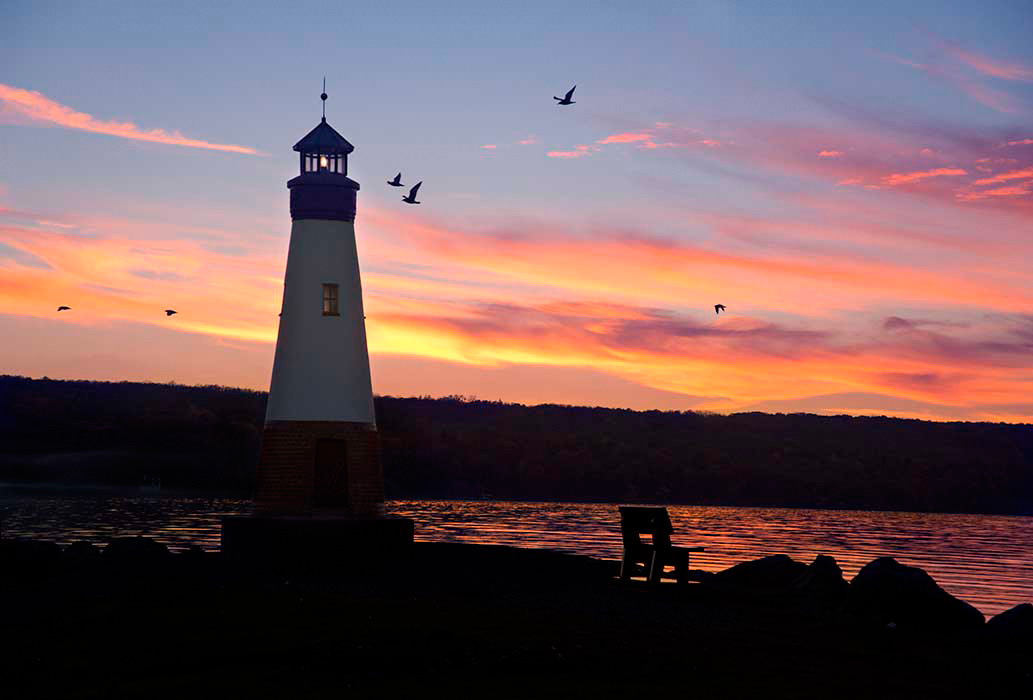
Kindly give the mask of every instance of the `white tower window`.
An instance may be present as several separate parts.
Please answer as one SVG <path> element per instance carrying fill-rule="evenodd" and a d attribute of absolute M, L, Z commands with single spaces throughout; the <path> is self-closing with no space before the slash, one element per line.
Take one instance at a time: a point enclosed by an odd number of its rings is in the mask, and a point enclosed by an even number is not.
<path fill-rule="evenodd" d="M 339 316 L 338 291 L 338 284 L 328 283 L 323 283 L 323 316 Z"/>

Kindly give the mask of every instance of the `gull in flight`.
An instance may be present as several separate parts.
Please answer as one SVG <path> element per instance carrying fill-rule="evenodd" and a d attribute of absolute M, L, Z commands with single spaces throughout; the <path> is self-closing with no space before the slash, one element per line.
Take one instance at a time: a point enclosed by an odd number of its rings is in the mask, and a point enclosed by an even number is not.
<path fill-rule="evenodd" d="M 557 100 L 558 105 L 569 105 L 577 103 L 571 100 L 571 98 L 576 88 L 576 85 L 570 89 L 562 99 L 558 97 L 554 96 L 553 100 Z"/>
<path fill-rule="evenodd" d="M 395 187 L 400 187 L 404 185 L 401 182 L 401 174 L 400 172 L 391 180 L 387 181 L 387 185 L 388 184 Z"/>
<path fill-rule="evenodd" d="M 410 189 L 408 196 L 403 197 L 401 200 L 409 204 L 420 204 L 420 202 L 416 200 L 417 193 L 419 189 L 422 184 L 422 180 Z"/>
<path fill-rule="evenodd" d="M 67 306 L 62 305 L 57 308 L 58 313 L 59 312 L 69 310 L 72 308 Z"/>
<path fill-rule="evenodd" d="M 722 304 L 718 304 L 714 305 L 715 313 L 719 315 L 721 311 L 724 311 L 726 307 Z"/>
<path fill-rule="evenodd" d="M 173 315 L 177 313 L 177 311 L 172 309 L 166 309 L 164 310 L 167 316 L 169 316 Z"/>

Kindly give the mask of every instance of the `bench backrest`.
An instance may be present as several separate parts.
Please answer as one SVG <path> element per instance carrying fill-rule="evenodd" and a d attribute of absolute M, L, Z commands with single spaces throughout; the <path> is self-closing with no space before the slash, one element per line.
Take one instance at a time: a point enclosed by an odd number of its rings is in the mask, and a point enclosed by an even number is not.
<path fill-rule="evenodd" d="M 671 543 L 670 538 L 673 528 L 666 507 L 658 507 L 620 506 L 622 540 L 625 548 L 632 548 L 642 545 L 640 535 L 647 534 L 651 536 L 652 544 L 657 547 L 669 547 Z"/>

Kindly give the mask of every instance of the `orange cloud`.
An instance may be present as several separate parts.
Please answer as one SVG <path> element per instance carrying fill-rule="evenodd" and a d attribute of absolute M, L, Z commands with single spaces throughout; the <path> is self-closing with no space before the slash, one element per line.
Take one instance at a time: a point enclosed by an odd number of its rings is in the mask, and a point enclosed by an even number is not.
<path fill-rule="evenodd" d="M 1033 178 L 1033 167 L 998 174 L 988 178 L 979 179 L 973 183 L 977 185 L 983 185 L 994 184 L 1010 180 L 1017 179 Z"/>
<path fill-rule="evenodd" d="M 985 199 L 993 197 L 1011 197 L 1027 195 L 1033 193 L 1033 180 L 1026 183 L 986 190 L 970 192 L 960 193 L 957 196 L 960 201 L 973 201 Z"/>
<path fill-rule="evenodd" d="M 886 176 L 882 178 L 882 182 L 887 185 L 892 186 L 911 183 L 934 177 L 967 175 L 967 171 L 959 168 L 937 168 L 935 169 L 905 173 L 897 173 Z"/>
<path fill-rule="evenodd" d="M 385 255 L 444 270 L 451 281 L 458 277 L 518 285 L 508 294 L 524 297 L 539 290 L 564 290 L 565 294 L 638 304 L 659 303 L 681 305 L 688 299 L 717 298 L 733 285 L 742 299 L 761 300 L 764 308 L 793 313 L 806 306 L 812 314 L 828 308 L 860 308 L 857 304 L 898 303 L 902 297 L 917 302 L 1033 311 L 1033 290 L 1028 280 L 1002 278 L 971 263 L 964 279 L 959 279 L 954 268 L 935 270 L 900 262 L 888 262 L 850 253 L 808 251 L 803 257 L 791 247 L 781 252 L 768 248 L 726 251 L 696 244 L 668 241 L 628 232 L 596 230 L 591 237 L 572 236 L 550 227 L 532 228 L 498 237 L 407 219 L 403 225 L 395 215 L 382 211 L 364 216 L 374 224 Z M 794 231 L 796 224 L 757 223 L 762 230 Z M 828 237 L 839 228 L 831 225 Z"/>
<path fill-rule="evenodd" d="M 575 146 L 575 150 L 571 151 L 548 151 L 546 155 L 551 158 L 578 158 L 591 155 L 593 151 L 599 150 L 597 148 L 582 144 L 580 144 Z"/>
<path fill-rule="evenodd" d="M 843 151 L 831 150 L 823 150 L 818 153 L 818 157 L 825 157 L 832 158 L 839 157 L 843 155 Z"/>
<path fill-rule="evenodd" d="M 603 145 L 617 143 L 631 143 L 652 140 L 653 134 L 646 132 L 629 132 L 615 134 L 608 136 L 596 142 Z"/>
<path fill-rule="evenodd" d="M 37 92 L 22 89 L 0 83 L 0 119 L 7 117 L 8 121 L 25 121 L 102 134 L 133 140 L 188 147 L 253 155 L 261 155 L 255 149 L 229 144 L 221 144 L 188 138 L 174 131 L 169 132 L 162 129 L 142 130 L 131 122 L 116 122 L 99 120 L 88 114 L 76 111 L 50 99 Z"/>

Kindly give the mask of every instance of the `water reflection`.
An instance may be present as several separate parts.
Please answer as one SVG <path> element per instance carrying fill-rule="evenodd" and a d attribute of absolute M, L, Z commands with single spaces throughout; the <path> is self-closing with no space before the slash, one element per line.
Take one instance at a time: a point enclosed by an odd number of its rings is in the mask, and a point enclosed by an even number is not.
<path fill-rule="evenodd" d="M 692 567 L 715 571 L 760 556 L 783 553 L 805 562 L 820 554 L 834 555 L 848 577 L 876 556 L 891 556 L 927 570 L 945 589 L 991 615 L 1033 597 L 1033 520 L 1024 517 L 717 507 L 670 506 L 675 544 L 706 546 L 707 552 L 693 555 Z M 25 536 L 67 543 L 81 539 L 103 544 L 110 537 L 140 534 L 153 537 L 176 550 L 194 544 L 215 551 L 219 546 L 221 516 L 251 513 L 251 504 L 246 500 L 206 498 L 156 498 L 116 496 L 8 495 L 0 498 L 4 536 Z M 388 511 L 415 519 L 417 540 L 481 543 L 552 549 L 618 560 L 621 550 L 618 514 L 615 505 L 465 501 L 393 501 Z"/>

